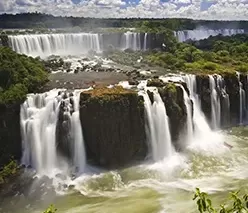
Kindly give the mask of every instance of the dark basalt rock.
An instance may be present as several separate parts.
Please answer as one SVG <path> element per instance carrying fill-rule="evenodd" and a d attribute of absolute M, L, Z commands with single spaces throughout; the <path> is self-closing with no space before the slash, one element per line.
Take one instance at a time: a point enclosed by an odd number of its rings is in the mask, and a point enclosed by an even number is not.
<path fill-rule="evenodd" d="M 172 140 L 176 148 L 176 150 L 181 150 L 184 148 L 180 146 L 179 139 L 179 138 L 181 131 L 185 129 L 185 127 L 187 119 L 187 111 L 186 106 L 184 102 L 183 89 L 179 86 L 177 86 L 173 83 L 169 83 L 163 88 L 159 88 L 159 92 L 164 103 L 166 108 L 168 117 L 169 117 L 170 129 Z"/>
<path fill-rule="evenodd" d="M 239 123 L 240 104 L 239 102 L 240 98 L 240 95 L 239 88 L 240 90 L 238 76 L 234 73 L 226 73 L 222 76 L 224 76 L 226 86 L 226 90 L 229 95 L 230 103 L 230 107 L 231 125 L 235 125 Z"/>
<path fill-rule="evenodd" d="M 149 87 L 162 87 L 166 85 L 166 83 L 164 83 L 161 79 L 155 78 L 154 79 L 148 80 L 147 85 Z"/>
<path fill-rule="evenodd" d="M 72 112 L 71 110 L 73 109 L 73 99 L 70 97 L 70 99 L 65 101 L 66 100 L 62 100 L 60 107 L 57 124 L 56 127 L 56 136 L 57 150 L 63 155 L 61 156 L 65 156 L 69 159 L 73 158 L 72 157 L 72 146 L 71 141 L 72 141 L 70 129 L 71 129 L 71 125 L 70 116 Z M 68 94 L 66 92 L 63 96 L 64 99 L 68 98 Z M 70 95 L 71 97 L 71 94 L 69 94 Z"/>
<path fill-rule="evenodd" d="M 138 161 L 143 161 L 147 154 L 147 148 L 145 130 L 145 123 L 143 98 L 139 96 L 133 91 L 124 89 L 120 87 L 116 87 L 111 89 L 104 88 L 94 89 L 96 90 L 81 93 L 80 102 L 80 117 L 82 125 L 87 155 L 87 159 L 91 162 L 99 166 L 102 166 L 106 168 L 115 168 L 127 166 Z"/>
<path fill-rule="evenodd" d="M 196 78 L 197 88 L 197 92 L 199 96 L 201 103 L 202 110 L 206 117 L 209 122 L 211 121 L 211 94 L 210 87 L 209 76 L 207 75 L 197 75 Z"/>

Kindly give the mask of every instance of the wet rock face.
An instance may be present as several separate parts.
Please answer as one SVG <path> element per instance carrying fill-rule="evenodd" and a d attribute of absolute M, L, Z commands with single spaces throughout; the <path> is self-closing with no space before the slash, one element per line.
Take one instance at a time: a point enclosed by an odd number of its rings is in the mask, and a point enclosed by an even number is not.
<path fill-rule="evenodd" d="M 94 94 L 90 92 L 85 92 L 81 93 L 80 102 L 80 118 L 82 125 L 86 149 L 87 159 L 93 163 L 106 168 L 114 168 L 123 167 L 136 162 L 144 160 L 147 154 L 147 148 L 145 130 L 145 122 L 143 98 L 138 96 L 137 94 L 132 91 L 121 89 L 103 89 L 103 91 L 99 91 L 99 94 Z M 98 91 L 102 89 L 94 89 Z"/>
<path fill-rule="evenodd" d="M 181 87 L 176 85 L 172 83 L 168 83 L 165 87 L 159 89 L 159 92 L 164 103 L 166 108 L 170 123 L 170 129 L 172 140 L 176 149 L 176 150 L 180 150 L 184 147 L 180 147 L 179 138 L 180 134 L 185 128 L 186 123 L 187 119 L 187 110 L 184 102 L 183 91 Z"/>
<path fill-rule="evenodd" d="M 63 155 L 61 156 L 65 156 L 69 159 L 73 158 L 72 157 L 72 143 L 71 126 L 71 115 L 73 111 L 73 99 L 71 95 L 66 93 L 63 96 L 63 100 L 61 101 L 57 124 L 56 127 L 56 139 L 57 147 L 58 151 Z"/>
<path fill-rule="evenodd" d="M 201 103 L 201 107 L 204 114 L 209 122 L 210 124 L 211 118 L 211 94 L 210 87 L 209 76 L 207 75 L 198 75 L 196 76 L 197 88 L 197 92 L 199 96 Z"/>
<path fill-rule="evenodd" d="M 239 123 L 240 105 L 239 101 L 240 99 L 240 94 L 239 89 L 240 89 L 239 85 L 239 81 L 237 75 L 235 74 L 225 74 L 224 77 L 226 86 L 226 90 L 229 95 L 230 101 L 230 108 L 231 124 L 233 124 L 234 125 Z"/>
<path fill-rule="evenodd" d="M 20 104 L 16 103 L 17 104 L 7 105 L 9 106 L 0 105 L 0 145 L 1 143 L 0 150 L 0 167 L 4 165 L 9 162 L 10 158 L 13 157 L 18 160 L 21 159 L 22 149 L 21 144 L 22 138 L 21 140 L 20 123 Z"/>

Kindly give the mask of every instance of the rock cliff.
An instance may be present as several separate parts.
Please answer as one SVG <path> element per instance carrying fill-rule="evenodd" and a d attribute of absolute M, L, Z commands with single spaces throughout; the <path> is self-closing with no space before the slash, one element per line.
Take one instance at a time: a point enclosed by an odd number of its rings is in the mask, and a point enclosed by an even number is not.
<path fill-rule="evenodd" d="M 80 102 L 80 118 L 82 125 L 86 149 L 87 158 L 92 162 L 104 167 L 111 168 L 126 166 L 129 164 L 144 160 L 147 154 L 147 148 L 145 130 L 145 123 L 143 98 L 139 97 L 136 92 L 119 87 L 115 87 L 111 89 L 101 88 L 81 93 Z"/>

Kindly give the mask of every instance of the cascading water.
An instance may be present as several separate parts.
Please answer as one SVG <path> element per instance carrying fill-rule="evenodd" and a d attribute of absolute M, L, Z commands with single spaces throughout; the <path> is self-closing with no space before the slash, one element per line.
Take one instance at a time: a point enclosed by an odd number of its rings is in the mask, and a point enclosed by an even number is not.
<path fill-rule="evenodd" d="M 93 50 L 99 52 L 102 50 L 102 44 L 100 43 L 101 39 L 101 34 L 81 33 L 75 34 L 47 34 L 27 35 L 23 35 L 9 36 L 11 46 L 14 51 L 24 54 L 32 56 L 37 56 L 46 57 L 50 55 L 78 55 L 87 53 L 89 50 Z"/>
<path fill-rule="evenodd" d="M 176 36 L 179 42 L 184 42 L 188 40 L 198 40 L 205 39 L 211 36 L 216 36 L 220 34 L 224 36 L 229 36 L 237 34 L 243 34 L 245 30 L 241 29 L 222 29 L 218 30 L 206 29 L 194 29 L 196 30 L 191 30 L 179 31 L 175 32 L 175 36 Z"/>
<path fill-rule="evenodd" d="M 67 167 L 67 163 L 58 155 L 56 145 L 56 127 L 61 103 L 64 102 L 63 113 L 69 116 L 71 141 L 72 146 L 73 166 L 75 166 L 78 173 L 84 172 L 86 163 L 83 136 L 79 114 L 79 103 L 80 91 L 74 91 L 73 96 L 73 105 L 71 102 L 70 97 L 64 98 L 66 92 L 58 92 L 60 91 L 55 89 L 42 94 L 30 94 L 25 102 L 21 107 L 21 125 L 23 144 L 23 152 L 22 163 L 27 166 L 29 165 L 36 170 L 38 174 L 53 174 L 53 171 L 57 169 L 63 172 Z"/>
<path fill-rule="evenodd" d="M 239 119 L 239 123 L 242 124 L 243 124 L 244 112 L 245 112 L 246 100 L 246 96 L 245 92 L 243 88 L 243 85 L 240 80 L 240 73 L 237 72 L 237 74 L 239 82 L 239 95 L 240 97 L 239 102 L 240 108 Z"/>
<path fill-rule="evenodd" d="M 122 49 L 131 49 L 136 51 L 141 49 L 141 38 L 140 33 L 127 32 L 123 34 L 122 37 L 121 43 Z"/>
<path fill-rule="evenodd" d="M 53 90 L 47 93 L 39 94 L 30 94 L 25 102 L 21 107 L 21 125 L 23 144 L 23 150 L 22 163 L 27 166 L 31 165 L 39 173 L 49 174 L 53 169 L 58 167 L 58 157 L 56 151 L 56 139 L 55 135 L 57 119 L 58 119 L 59 107 L 61 100 L 57 90 Z"/>
<path fill-rule="evenodd" d="M 206 141 L 206 139 L 212 135 L 212 132 L 210 128 L 202 111 L 201 112 L 201 107 L 197 92 L 196 80 L 196 76 L 194 75 L 187 75 L 183 77 L 184 81 L 185 81 L 190 92 L 190 99 L 192 100 L 193 104 L 193 110 L 194 108 L 193 115 L 194 135 L 193 141 Z"/>
<path fill-rule="evenodd" d="M 165 106 L 157 90 L 153 90 L 152 93 L 153 92 L 154 101 L 152 104 L 147 92 L 142 91 L 139 95 L 142 95 L 144 99 L 146 113 L 148 125 L 147 128 L 147 135 L 151 145 L 152 155 L 154 161 L 159 161 L 171 156 L 174 150 L 171 141 L 171 137 L 169 127 L 168 117 L 167 115 Z"/>
<path fill-rule="evenodd" d="M 213 129 L 217 129 L 220 128 L 221 118 L 221 111 L 220 98 L 216 90 L 217 88 L 215 80 L 213 76 L 211 75 L 209 75 L 209 80 L 211 95 L 211 121 L 212 127 Z"/>
<path fill-rule="evenodd" d="M 73 98 L 74 102 L 74 111 L 71 116 L 71 121 L 72 125 L 71 128 L 72 136 L 74 147 L 74 157 L 73 162 L 74 160 L 74 166 L 78 169 L 76 169 L 80 174 L 85 171 L 84 170 L 86 165 L 86 157 L 84 145 L 84 141 L 81 123 L 80 120 L 79 110 L 80 92 L 82 91 L 75 91 L 74 94 Z"/>
<path fill-rule="evenodd" d="M 193 137 L 193 122 L 192 117 L 193 119 L 192 110 L 191 100 L 186 91 L 182 85 L 179 86 L 182 88 L 184 97 L 184 102 L 186 107 L 187 115 L 187 127 L 186 125 L 187 131 L 185 136 L 186 140 L 186 144 L 185 142 L 186 145 L 189 144 Z"/>
<path fill-rule="evenodd" d="M 144 41 L 143 50 L 147 50 L 147 41 L 148 33 L 145 33 L 144 37 Z"/>
<path fill-rule="evenodd" d="M 217 90 L 220 95 L 222 100 L 221 107 L 221 119 L 222 117 L 221 125 L 224 126 L 228 126 L 230 123 L 230 101 L 228 93 L 226 91 L 226 87 L 224 78 L 220 75 L 216 75 L 217 89 Z"/>

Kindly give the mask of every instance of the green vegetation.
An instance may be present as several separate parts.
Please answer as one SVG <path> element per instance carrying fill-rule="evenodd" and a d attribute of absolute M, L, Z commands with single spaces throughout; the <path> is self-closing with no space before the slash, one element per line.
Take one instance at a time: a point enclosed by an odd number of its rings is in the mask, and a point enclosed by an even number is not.
<path fill-rule="evenodd" d="M 55 213 L 57 210 L 52 204 L 48 209 L 43 212 L 44 213 Z"/>
<path fill-rule="evenodd" d="M 164 72 L 174 72 L 201 73 L 205 74 L 229 72 L 233 73 L 237 71 L 243 73 L 248 73 L 248 35 L 236 35 L 229 37 L 217 36 L 197 42 L 181 43 L 174 41 L 175 37 L 170 34 L 164 36 L 165 40 L 172 41 L 166 43 L 166 47 L 161 51 L 139 52 L 113 52 L 108 55 L 109 58 L 116 62 L 128 65 L 139 66 L 139 68 L 147 66 L 164 68 Z M 141 64 L 136 62 L 142 56 Z"/>
<path fill-rule="evenodd" d="M 18 166 L 16 161 L 12 160 L 0 170 L 0 187 L 3 184 L 8 183 L 9 179 L 17 174 L 19 166 L 18 168 Z"/>
<path fill-rule="evenodd" d="M 20 55 L 6 47 L 0 47 L 0 92 L 1 90 L 0 97 L 0 104 L 9 104 L 22 101 L 26 98 L 26 94 L 30 92 L 37 92 L 47 81 L 48 77 L 43 65 L 38 59 L 34 59 L 23 55 Z"/>
<path fill-rule="evenodd" d="M 200 213 L 208 212 L 206 213 L 247 213 L 248 211 L 248 195 L 246 194 L 242 197 L 239 196 L 239 192 L 235 192 L 231 193 L 231 196 L 227 204 L 220 205 L 220 208 L 217 209 L 212 206 L 212 202 L 209 198 L 207 194 L 203 192 L 201 192 L 199 188 L 197 188 L 194 196 L 193 200 L 197 200 L 197 204 L 198 210 Z"/>

